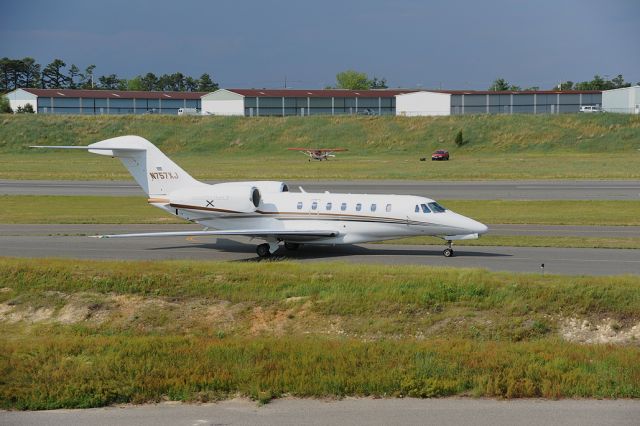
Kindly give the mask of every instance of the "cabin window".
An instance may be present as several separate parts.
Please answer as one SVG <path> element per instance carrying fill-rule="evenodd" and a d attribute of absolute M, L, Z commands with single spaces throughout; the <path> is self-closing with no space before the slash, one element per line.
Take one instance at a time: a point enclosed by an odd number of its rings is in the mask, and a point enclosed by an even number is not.
<path fill-rule="evenodd" d="M 316 210 L 318 206 L 317 200 L 316 202 L 315 200 L 312 204 L 311 208 L 313 209 L 311 210 Z"/>
<path fill-rule="evenodd" d="M 372 212 L 375 212 L 377 208 L 377 205 L 375 204 L 371 204 L 371 207 L 370 208 Z"/>
<path fill-rule="evenodd" d="M 392 206 L 391 204 L 387 204 L 386 207 L 386 212 L 391 212 L 392 210 Z"/>
<path fill-rule="evenodd" d="M 422 204 L 420 205 L 422 209 L 423 214 L 424 213 L 430 213 L 431 211 L 427 206 L 426 204 Z"/>
<path fill-rule="evenodd" d="M 446 211 L 446 209 L 442 206 L 440 205 L 436 202 L 430 202 L 432 203 L 428 203 L 429 208 L 434 212 L 437 213 L 441 213 Z"/>
<path fill-rule="evenodd" d="M 415 212 L 418 213 L 420 212 L 420 208 L 419 205 L 416 205 L 415 208 Z"/>
<path fill-rule="evenodd" d="M 362 208 L 362 204 L 361 203 L 357 203 L 356 206 L 356 211 L 361 211 Z"/>
<path fill-rule="evenodd" d="M 347 208 L 347 203 L 344 203 L 340 204 L 340 210 L 345 211 Z"/>
<path fill-rule="evenodd" d="M 332 208 L 332 202 L 328 202 L 326 205 L 326 210 L 331 210 Z"/>
<path fill-rule="evenodd" d="M 297 205 L 297 209 L 300 210 L 303 208 L 303 204 L 302 202 L 298 202 Z"/>

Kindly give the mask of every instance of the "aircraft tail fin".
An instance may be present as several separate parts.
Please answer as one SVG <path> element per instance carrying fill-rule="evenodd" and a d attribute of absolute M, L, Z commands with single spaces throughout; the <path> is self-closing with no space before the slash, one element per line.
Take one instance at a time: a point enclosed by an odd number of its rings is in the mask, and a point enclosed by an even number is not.
<path fill-rule="evenodd" d="M 92 153 L 119 158 L 123 164 L 149 197 L 164 196 L 180 188 L 201 184 L 165 155 L 154 145 L 143 137 L 129 135 L 112 138 L 91 144 L 87 146 L 33 146 L 38 148 L 85 149 Z"/>

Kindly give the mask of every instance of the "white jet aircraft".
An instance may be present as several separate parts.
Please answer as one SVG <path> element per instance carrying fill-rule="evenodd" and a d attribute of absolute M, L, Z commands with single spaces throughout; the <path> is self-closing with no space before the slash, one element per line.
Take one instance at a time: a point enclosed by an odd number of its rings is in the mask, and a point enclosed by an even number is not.
<path fill-rule="evenodd" d="M 433 200 L 425 197 L 402 195 L 391 195 L 320 193 L 290 192 L 285 183 L 276 181 L 233 182 L 214 184 L 205 184 L 194 179 L 147 140 L 138 136 L 120 136 L 84 146 L 34 146 L 34 148 L 55 148 L 87 150 L 92 153 L 119 158 L 148 196 L 149 203 L 179 217 L 205 226 L 203 231 L 167 232 L 102 235 L 95 237 L 104 238 L 179 236 L 246 236 L 267 241 L 257 246 L 257 254 L 261 257 L 268 257 L 277 250 L 282 241 L 286 249 L 296 250 L 301 243 L 330 245 L 364 243 L 417 235 L 437 236 L 445 240 L 447 247 L 442 254 L 447 257 L 453 256 L 452 241 L 474 239 L 489 229 L 483 224 L 446 209 Z"/>

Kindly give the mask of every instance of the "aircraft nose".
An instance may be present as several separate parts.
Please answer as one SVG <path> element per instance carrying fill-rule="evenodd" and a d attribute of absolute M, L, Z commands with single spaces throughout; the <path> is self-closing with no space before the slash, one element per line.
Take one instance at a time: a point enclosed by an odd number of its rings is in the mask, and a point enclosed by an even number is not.
<path fill-rule="evenodd" d="M 476 221 L 475 221 L 474 232 L 480 235 L 485 233 L 488 231 L 488 227 L 486 225 Z"/>

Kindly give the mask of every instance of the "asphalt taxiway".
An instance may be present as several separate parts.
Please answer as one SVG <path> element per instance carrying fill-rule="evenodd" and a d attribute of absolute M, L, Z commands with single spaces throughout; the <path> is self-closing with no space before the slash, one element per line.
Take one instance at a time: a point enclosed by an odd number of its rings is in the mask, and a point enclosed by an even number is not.
<path fill-rule="evenodd" d="M 301 185 L 307 192 L 361 193 L 368 194 L 372 193 L 426 196 L 434 199 L 537 200 L 640 200 L 640 181 L 457 181 L 381 181 L 287 181 L 292 191 L 298 191 Z M 56 181 L 34 180 L 0 180 L 0 194 L 15 195 L 73 195 L 122 196 L 145 195 L 133 181 Z M 213 180 L 207 183 L 218 183 Z"/>
<path fill-rule="evenodd" d="M 352 263 L 402 265 L 406 264 L 459 267 L 477 267 L 497 271 L 564 274 L 571 275 L 599 275 L 640 274 L 640 257 L 637 250 L 607 249 L 501 247 L 456 247 L 456 257 L 444 259 L 441 246 L 381 244 L 363 244 L 342 246 L 304 246 L 294 252 L 282 248 L 274 254 L 270 261 L 292 260 L 306 262 L 342 261 Z M 163 230 L 186 229 L 189 225 L 156 226 L 152 225 L 1 225 L 0 230 L 0 256 L 39 258 L 51 257 L 114 260 L 162 260 L 171 259 L 225 261 L 261 261 L 255 254 L 256 243 L 244 238 L 180 237 L 109 239 L 90 238 L 86 236 L 108 233 L 142 232 Z"/>
<path fill-rule="evenodd" d="M 571 400 L 549 401 L 528 399 L 524 400 L 500 400 L 455 398 L 433 399 L 389 399 L 348 398 L 338 401 L 324 401 L 308 399 L 288 399 L 276 400 L 260 407 L 254 402 L 238 399 L 216 403 L 194 405 L 175 403 L 73 410 L 32 411 L 28 412 L 0 412 L 0 424 L 39 426 L 85 425 L 106 426 L 127 424 L 145 426 L 181 425 L 190 426 L 219 425 L 392 425 L 427 425 L 447 426 L 451 425 L 506 426 L 560 425 L 565 426 L 638 425 L 637 421 L 640 416 L 640 402 L 633 400 Z"/>

